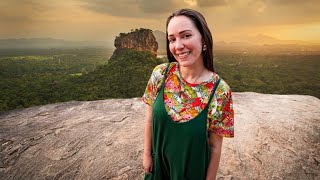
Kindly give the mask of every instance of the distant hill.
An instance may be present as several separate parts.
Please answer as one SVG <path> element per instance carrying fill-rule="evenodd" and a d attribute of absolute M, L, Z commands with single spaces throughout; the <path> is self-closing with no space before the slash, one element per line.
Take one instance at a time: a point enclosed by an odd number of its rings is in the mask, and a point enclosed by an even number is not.
<path fill-rule="evenodd" d="M 166 33 L 158 30 L 154 30 L 156 31 L 153 31 L 154 36 L 155 36 L 158 43 L 158 55 L 166 55 Z"/>
<path fill-rule="evenodd" d="M 235 39 L 231 42 L 222 41 L 214 42 L 214 53 L 241 53 L 264 54 L 320 54 L 320 44 L 315 44 L 309 43 L 305 41 L 291 40 L 282 40 L 266 35 L 261 34 L 254 36 L 249 36 L 246 38 L 238 41 Z M 56 48 L 60 49 L 67 48 L 106 48 L 115 49 L 113 41 L 69 41 L 61 39 L 47 38 L 22 38 L 20 39 L 0 39 L 0 54 L 8 54 L 9 50 L 22 49 L 47 49 Z M 157 55 L 166 55 L 166 36 L 165 32 L 154 30 L 153 34 L 156 39 L 158 46 Z"/>
<path fill-rule="evenodd" d="M 218 42 L 214 42 L 214 46 L 213 48 L 215 53 L 235 53 L 256 54 L 320 54 L 320 45 L 318 44 L 297 44 L 293 43 L 289 44 L 264 44 L 260 45 L 248 42 L 230 42 L 220 41 Z"/>
<path fill-rule="evenodd" d="M 0 39 L 0 49 L 39 49 L 60 48 L 77 48 L 94 47 L 115 48 L 109 44 L 113 43 L 101 41 L 69 41 L 61 39 L 45 38 L 28 38 L 30 39 L 24 38 L 20 38 L 22 39 Z"/>
<path fill-rule="evenodd" d="M 246 42 L 258 45 L 262 45 L 266 44 L 270 45 L 279 44 L 297 44 L 301 45 L 310 44 L 310 43 L 304 41 L 298 40 L 282 40 L 269 36 L 263 34 L 259 34 L 255 36 L 248 36 Z"/>

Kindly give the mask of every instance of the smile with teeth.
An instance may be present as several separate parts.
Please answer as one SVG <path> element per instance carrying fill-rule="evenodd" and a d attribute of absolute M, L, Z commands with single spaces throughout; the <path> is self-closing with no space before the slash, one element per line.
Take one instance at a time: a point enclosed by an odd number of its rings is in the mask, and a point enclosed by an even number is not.
<path fill-rule="evenodd" d="M 192 51 L 188 51 L 183 53 L 177 54 L 179 58 L 180 57 L 184 57 L 188 56 L 191 52 Z"/>

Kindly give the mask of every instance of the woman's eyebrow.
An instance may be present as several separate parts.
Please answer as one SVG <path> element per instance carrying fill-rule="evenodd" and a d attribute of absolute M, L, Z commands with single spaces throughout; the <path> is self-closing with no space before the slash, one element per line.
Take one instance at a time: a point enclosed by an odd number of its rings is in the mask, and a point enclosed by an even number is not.
<path fill-rule="evenodd" d="M 181 34 L 182 34 L 189 31 L 192 32 L 191 30 L 184 30 L 178 33 Z M 170 37 L 171 37 L 175 35 L 171 34 L 169 35 L 167 36 Z"/>

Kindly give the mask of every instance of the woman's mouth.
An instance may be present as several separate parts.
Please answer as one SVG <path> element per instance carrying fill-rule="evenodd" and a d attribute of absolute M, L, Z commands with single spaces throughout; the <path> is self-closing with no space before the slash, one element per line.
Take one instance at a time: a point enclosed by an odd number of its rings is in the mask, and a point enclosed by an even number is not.
<path fill-rule="evenodd" d="M 188 51 L 186 52 L 182 52 L 184 53 L 177 54 L 179 58 L 184 58 L 188 56 L 191 52 L 192 51 Z"/>

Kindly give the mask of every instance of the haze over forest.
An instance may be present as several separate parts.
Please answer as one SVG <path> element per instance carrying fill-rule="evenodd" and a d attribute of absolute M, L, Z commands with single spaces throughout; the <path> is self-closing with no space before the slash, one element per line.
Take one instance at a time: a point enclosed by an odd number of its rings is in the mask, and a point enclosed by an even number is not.
<path fill-rule="evenodd" d="M 263 35 L 259 35 L 244 42 L 227 42 L 223 41 L 215 42 L 214 40 L 214 53 L 231 53 L 266 54 L 315 54 L 320 55 L 320 44 L 310 44 L 303 41 L 291 40 L 281 40 Z M 0 39 L 0 55 L 8 55 L 19 53 L 18 51 L 26 52 L 25 49 L 41 49 L 82 48 L 103 48 L 110 52 L 115 48 L 113 44 L 109 44 L 103 41 L 69 41 L 61 39 L 45 38 L 32 38 L 28 39 L 22 38 L 20 39 Z M 153 32 L 157 40 L 159 46 L 157 53 L 159 56 L 166 55 L 165 33 L 157 30 Z"/>

